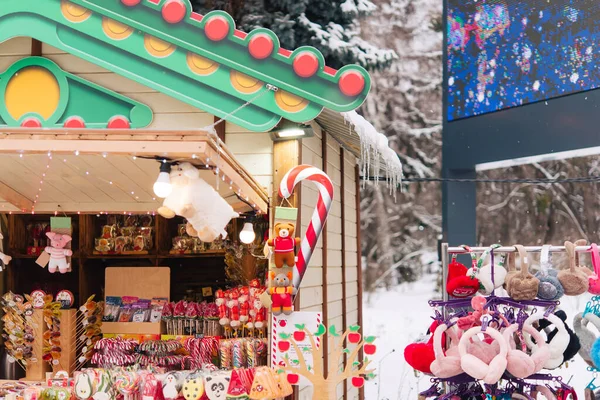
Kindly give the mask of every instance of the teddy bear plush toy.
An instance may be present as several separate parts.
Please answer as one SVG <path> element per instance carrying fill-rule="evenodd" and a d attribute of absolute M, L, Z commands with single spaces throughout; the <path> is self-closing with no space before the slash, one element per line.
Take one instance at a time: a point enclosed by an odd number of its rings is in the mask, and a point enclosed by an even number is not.
<path fill-rule="evenodd" d="M 200 178 L 200 171 L 190 163 L 185 162 L 173 166 L 170 173 L 170 177 L 172 188 L 170 195 L 164 199 L 162 207 L 158 208 L 158 213 L 165 218 L 172 218 L 176 215 L 182 216 L 188 220 L 186 230 L 189 235 L 198 237 L 205 242 L 212 242 L 220 236 L 225 238 L 227 234 L 225 228 L 231 219 L 239 216 L 227 202 L 216 192 L 214 188 Z"/>
<path fill-rule="evenodd" d="M 300 244 L 300 238 L 294 237 L 295 226 L 291 223 L 275 223 L 274 231 L 276 236 L 268 241 L 268 245 L 274 248 L 274 262 L 277 268 L 281 268 L 285 265 L 292 268 L 295 264 L 295 246 Z"/>
<path fill-rule="evenodd" d="M 282 312 L 287 315 L 292 314 L 292 296 L 296 294 L 296 290 L 291 283 L 293 276 L 292 272 L 288 272 L 288 275 L 281 273 L 277 274 L 271 270 L 270 275 L 272 285 L 269 289 L 269 294 L 271 295 L 272 305 L 272 313 L 279 316 Z"/>
<path fill-rule="evenodd" d="M 51 246 L 46 246 L 45 250 L 50 256 L 50 262 L 49 260 L 48 271 L 53 274 L 58 269 L 60 273 L 66 273 L 69 269 L 69 264 L 66 259 L 67 256 L 72 256 L 72 251 L 64 247 L 73 239 L 68 235 L 63 235 L 52 232 L 46 232 L 46 236 L 51 240 Z"/>

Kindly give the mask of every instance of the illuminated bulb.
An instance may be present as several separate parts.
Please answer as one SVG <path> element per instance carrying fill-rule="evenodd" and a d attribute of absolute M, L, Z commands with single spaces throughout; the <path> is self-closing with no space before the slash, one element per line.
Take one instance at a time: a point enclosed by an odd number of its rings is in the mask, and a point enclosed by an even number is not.
<path fill-rule="evenodd" d="M 108 156 L 106 155 L 108 154 L 104 153 L 102 154 L 103 158 L 106 158 Z"/>
<path fill-rule="evenodd" d="M 19 154 L 19 157 L 22 158 L 23 156 L 23 154 Z"/>
<path fill-rule="evenodd" d="M 109 181 L 109 184 L 112 185 L 114 183 L 111 181 Z"/>
<path fill-rule="evenodd" d="M 51 157 L 51 152 L 50 151 L 47 153 L 48 157 Z"/>
<path fill-rule="evenodd" d="M 239 237 L 241 242 L 246 244 L 250 244 L 251 243 L 255 240 L 256 236 L 256 235 L 253 228 L 253 224 L 249 222 L 246 222 L 243 227 L 242 231 L 240 231 Z"/>
<path fill-rule="evenodd" d="M 192 157 L 194 159 L 198 158 L 197 157 L 196 154 L 193 154 Z"/>
<path fill-rule="evenodd" d="M 80 154 L 78 149 L 77 151 L 76 149 L 75 154 L 77 156 Z"/>
<path fill-rule="evenodd" d="M 135 156 L 132 157 L 134 161 L 135 160 L 138 158 Z"/>
<path fill-rule="evenodd" d="M 86 175 L 89 175 L 89 171 L 86 171 Z"/>
<path fill-rule="evenodd" d="M 153 190 L 157 197 L 166 198 L 172 191 L 172 187 L 170 179 L 170 175 L 171 165 L 165 162 L 161 163 L 159 175 L 157 179 L 153 186 Z"/>

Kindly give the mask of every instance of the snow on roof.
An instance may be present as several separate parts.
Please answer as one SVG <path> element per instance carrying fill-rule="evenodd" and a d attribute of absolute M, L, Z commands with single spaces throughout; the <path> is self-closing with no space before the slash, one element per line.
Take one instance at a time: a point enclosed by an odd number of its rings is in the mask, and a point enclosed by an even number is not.
<path fill-rule="evenodd" d="M 347 123 L 352 126 L 360 138 L 361 148 L 362 176 L 366 177 L 370 174 L 372 169 L 377 181 L 380 173 L 384 169 L 386 176 L 386 180 L 392 190 L 398 187 L 402 177 L 402 165 L 398 156 L 394 150 L 389 147 L 388 139 L 386 135 L 377 131 L 373 125 L 355 111 L 341 113 Z M 382 169 L 381 162 L 382 160 L 384 164 Z M 373 165 L 370 164 L 373 160 Z"/>

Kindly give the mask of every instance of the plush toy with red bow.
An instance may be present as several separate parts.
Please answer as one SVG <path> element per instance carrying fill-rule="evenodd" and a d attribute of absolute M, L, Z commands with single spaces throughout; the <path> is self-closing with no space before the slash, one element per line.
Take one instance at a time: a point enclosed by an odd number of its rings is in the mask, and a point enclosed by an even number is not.
<path fill-rule="evenodd" d="M 237 328 L 241 326 L 240 317 L 240 305 L 239 300 L 240 294 L 238 288 L 234 288 L 229 291 L 229 299 L 227 302 L 227 306 L 229 311 L 230 321 L 230 326 L 233 328 Z"/>
<path fill-rule="evenodd" d="M 226 303 L 226 295 L 224 291 L 219 288 L 215 293 L 215 303 L 218 307 L 219 311 L 219 324 L 225 327 L 228 326 L 230 322 L 229 317 L 228 309 Z"/>

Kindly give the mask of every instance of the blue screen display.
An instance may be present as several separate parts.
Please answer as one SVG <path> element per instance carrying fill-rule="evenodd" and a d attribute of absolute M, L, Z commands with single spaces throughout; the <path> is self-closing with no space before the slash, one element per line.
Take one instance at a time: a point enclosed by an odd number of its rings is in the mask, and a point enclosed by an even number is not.
<path fill-rule="evenodd" d="M 448 0 L 447 19 L 447 116 L 449 121 L 496 111 L 586 90 L 594 89 L 600 86 L 600 0 L 509 0 Z"/>

